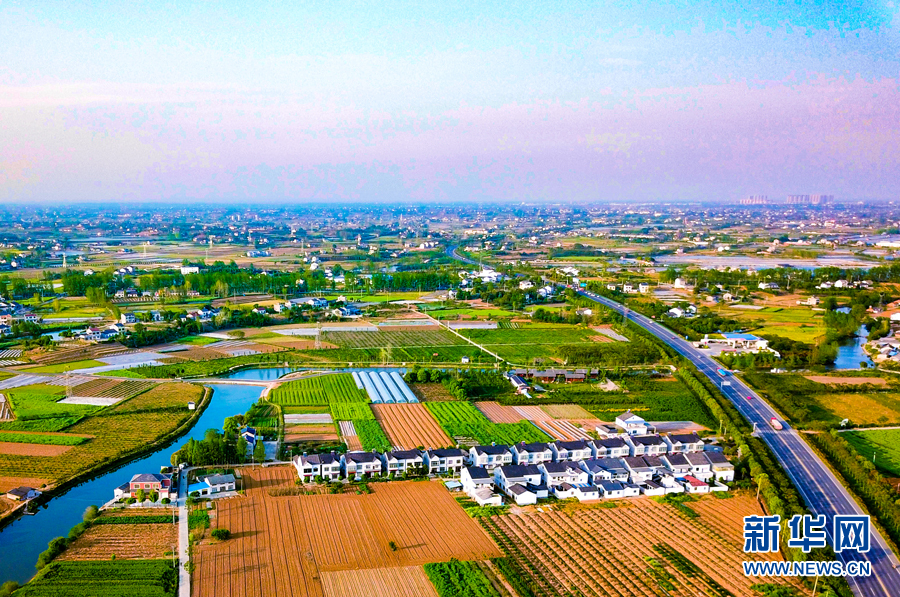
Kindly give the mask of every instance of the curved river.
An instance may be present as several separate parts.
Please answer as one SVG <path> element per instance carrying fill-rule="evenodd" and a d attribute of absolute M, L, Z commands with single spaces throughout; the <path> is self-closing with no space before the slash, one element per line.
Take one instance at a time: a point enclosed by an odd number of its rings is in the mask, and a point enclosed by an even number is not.
<path fill-rule="evenodd" d="M 190 438 L 202 439 L 207 429 L 221 429 L 225 417 L 246 412 L 261 394 L 263 387 L 219 384 L 206 384 L 214 389 L 211 402 L 193 427 L 171 444 L 111 471 L 77 485 L 65 493 L 52 499 L 33 516 L 25 515 L 7 526 L 0 533 L 0 583 L 11 579 L 23 584 L 34 575 L 37 558 L 53 538 L 67 535 L 70 529 L 81 521 L 83 513 L 88 506 L 104 504 L 113 498 L 113 490 L 136 474 L 159 472 L 161 466 L 170 466 L 170 455 Z M 291 369 L 248 369 L 239 371 L 222 379 L 274 380 Z"/>

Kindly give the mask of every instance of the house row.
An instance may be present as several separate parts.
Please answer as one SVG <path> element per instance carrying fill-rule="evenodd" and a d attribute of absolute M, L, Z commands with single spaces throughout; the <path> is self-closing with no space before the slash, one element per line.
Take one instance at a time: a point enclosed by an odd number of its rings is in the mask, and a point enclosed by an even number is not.
<path fill-rule="evenodd" d="M 106 328 L 90 327 L 75 335 L 78 339 L 89 342 L 103 342 L 113 339 L 124 331 L 124 327 L 120 324 L 113 324 Z"/>
<path fill-rule="evenodd" d="M 577 461 L 564 461 L 503 465 L 492 470 L 478 466 L 468 466 L 461 471 L 462 489 L 480 505 L 500 505 L 503 499 L 495 490 L 503 493 L 518 505 L 529 505 L 552 495 L 560 499 L 576 498 L 581 501 L 674 493 L 704 493 L 728 490 L 721 482 L 729 482 L 734 480 L 734 467 L 722 454 L 714 452 L 616 458 L 600 458 Z"/>
<path fill-rule="evenodd" d="M 552 368 L 547 370 L 531 369 L 514 369 L 510 370 L 508 375 L 512 376 L 516 376 L 524 380 L 529 379 L 552 383 L 558 380 L 568 382 L 583 382 L 590 378 L 596 378 L 599 374 L 599 369 L 576 369 L 573 371 Z"/>
<path fill-rule="evenodd" d="M 335 481 L 346 477 L 358 480 L 367 476 L 385 474 L 403 475 L 407 473 L 436 474 L 458 474 L 463 467 L 467 454 L 464 450 L 454 448 L 425 450 L 394 450 L 384 453 L 355 451 L 340 455 L 334 452 L 318 454 L 306 454 L 295 456 L 292 460 L 300 478 L 305 482 L 311 482 L 318 476 L 327 481 Z"/>

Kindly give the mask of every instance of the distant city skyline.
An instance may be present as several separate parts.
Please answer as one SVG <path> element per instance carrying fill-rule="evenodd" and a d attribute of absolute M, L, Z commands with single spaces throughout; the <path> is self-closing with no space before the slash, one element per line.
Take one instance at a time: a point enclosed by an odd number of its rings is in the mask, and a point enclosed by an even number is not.
<path fill-rule="evenodd" d="M 669 2 L 646 8 L 628 8 L 588 2 L 449 7 L 444 3 L 366 4 L 261 7 L 232 2 L 161 5 L 149 2 L 77 7 L 57 2 L 0 4 L 0 196 L 2 203 L 135 202 L 484 202 L 558 203 L 684 201 L 739 202 L 752 196 L 833 195 L 836 202 L 900 199 L 900 7 L 893 1 L 840 4 L 731 5 Z"/>

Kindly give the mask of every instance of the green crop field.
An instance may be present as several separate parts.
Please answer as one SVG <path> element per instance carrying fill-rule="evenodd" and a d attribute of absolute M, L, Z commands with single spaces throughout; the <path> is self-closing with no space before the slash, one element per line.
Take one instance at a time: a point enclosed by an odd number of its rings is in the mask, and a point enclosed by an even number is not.
<path fill-rule="evenodd" d="M 363 450 L 374 450 L 383 452 L 391 449 L 392 447 L 386 435 L 376 420 L 354 420 L 353 424 L 363 448 Z"/>
<path fill-rule="evenodd" d="M 59 373 L 64 373 L 70 371 L 95 367 L 105 366 L 107 363 L 95 360 L 82 360 L 71 362 L 26 369 L 28 370 L 22 371 L 29 374 L 39 374 L 44 373 L 48 374 Z"/>
<path fill-rule="evenodd" d="M 0 477 L 31 477 L 57 482 L 68 479 L 99 464 L 111 462 L 124 455 L 141 449 L 174 430 L 186 421 L 193 413 L 187 409 L 187 401 L 200 402 L 204 389 L 200 386 L 184 383 L 165 383 L 115 405 L 101 409 L 71 423 L 64 430 L 69 433 L 94 437 L 94 439 L 73 447 L 60 457 L 34 457 L 6 454 L 0 454 Z M 29 421 L 15 421 L 0 425 L 0 429 L 7 430 L 16 429 L 12 425 Z M 33 422 L 56 421 L 60 419 L 40 419 Z M 34 429 L 42 432 L 51 429 Z"/>
<path fill-rule="evenodd" d="M 368 403 L 332 403 L 330 407 L 333 420 L 350 420 L 354 421 L 365 420 L 375 420 L 374 414 Z"/>
<path fill-rule="evenodd" d="M 197 346 L 202 346 L 215 343 L 221 341 L 221 339 L 204 336 L 190 336 L 179 339 L 175 341 L 180 344 L 185 344 Z"/>
<path fill-rule="evenodd" d="M 900 429 L 882 429 L 878 430 L 854 431 L 845 432 L 840 435 L 849 442 L 860 455 L 868 459 L 874 458 L 876 467 L 895 477 L 900 477 Z"/>
<path fill-rule="evenodd" d="M 65 391 L 63 387 L 44 385 L 37 385 L 25 386 L 11 390 L 7 395 L 10 405 L 18 420 L 36 419 L 88 414 L 97 410 L 96 406 L 61 404 L 57 402 L 65 398 Z"/>
<path fill-rule="evenodd" d="M 87 438 L 76 436 L 54 435 L 44 435 L 28 433 L 0 432 L 0 442 L 19 443 L 25 443 L 47 445 L 73 446 L 81 444 L 89 440 Z"/>
<path fill-rule="evenodd" d="M 424 347 L 466 345 L 465 341 L 448 331 L 440 329 L 428 330 L 383 331 L 369 332 L 325 332 L 322 339 L 344 348 L 351 348 L 412 347 L 420 346 Z"/>
<path fill-rule="evenodd" d="M 122 369 L 118 370 L 106 371 L 95 373 L 95 375 L 103 376 L 118 377 L 137 379 L 145 379 L 145 376 L 138 373 L 130 369 Z"/>
<path fill-rule="evenodd" d="M 170 560 L 120 560 L 116 561 L 60 561 L 52 562 L 24 587 L 16 591 L 16 597 L 120 597 L 124 595 L 139 595 L 143 597 L 174 597 L 177 589 L 177 572 Z"/>
<path fill-rule="evenodd" d="M 0 430 L 7 431 L 55 432 L 60 431 L 76 423 L 82 416 L 71 416 L 69 417 L 56 417 L 7 421 L 0 423 Z"/>
<path fill-rule="evenodd" d="M 358 389 L 351 374 L 345 373 L 331 375 L 325 375 L 288 382 L 273 390 L 269 399 L 276 404 L 289 405 L 326 405 L 334 403 L 368 402 L 369 398 L 365 390 Z"/>
<path fill-rule="evenodd" d="M 532 442 L 549 441 L 549 437 L 532 424 L 525 421 L 513 424 L 499 424 L 491 422 L 470 402 L 426 402 L 425 405 L 441 426 L 451 437 L 469 437 L 481 444 L 489 444 L 493 442 L 500 444 L 513 444 L 521 441 Z"/>
<path fill-rule="evenodd" d="M 807 307 L 786 308 L 774 307 L 768 307 L 758 310 L 748 310 L 730 309 L 724 307 L 718 310 L 719 315 L 744 321 L 757 323 L 750 331 L 758 335 L 775 335 L 807 343 L 813 343 L 827 332 L 821 312 L 816 312 Z"/>

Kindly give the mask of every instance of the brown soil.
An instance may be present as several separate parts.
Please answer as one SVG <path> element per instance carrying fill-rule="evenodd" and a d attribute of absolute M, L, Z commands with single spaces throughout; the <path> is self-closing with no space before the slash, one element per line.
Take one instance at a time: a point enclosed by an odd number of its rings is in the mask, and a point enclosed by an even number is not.
<path fill-rule="evenodd" d="M 392 445 L 405 449 L 413 449 L 419 446 L 427 448 L 437 448 L 449 446 L 453 443 L 424 405 L 420 404 L 392 404 L 372 405 L 372 409 L 378 422 L 385 432 Z"/>
<path fill-rule="evenodd" d="M 55 457 L 63 454 L 71 450 L 74 446 L 35 444 L 4 442 L 0 442 L 0 454 L 23 456 Z"/>
<path fill-rule="evenodd" d="M 436 482 L 397 482 L 372 484 L 372 494 L 308 495 L 273 498 L 268 491 L 293 487 L 296 474 L 292 467 L 272 467 L 245 471 L 246 496 L 218 500 L 214 526 L 230 529 L 233 538 L 219 544 L 203 544 L 194 549 L 195 572 L 192 579 L 192 595 L 199 597 L 228 594 L 249 597 L 273 595 L 299 597 L 324 595 L 323 574 L 333 571 L 404 567 L 455 558 L 466 560 L 500 557 L 502 553 L 473 520 L 467 516 L 443 486 Z M 388 546 L 391 541 L 397 545 L 396 552 Z"/>
<path fill-rule="evenodd" d="M 177 525 L 169 524 L 104 524 L 92 526 L 60 556 L 60 560 L 109 560 L 114 556 L 118 559 L 149 559 L 164 558 L 170 555 L 173 549 L 177 550 Z"/>
<path fill-rule="evenodd" d="M 887 385 L 887 380 L 877 377 L 849 377 L 823 376 L 803 376 L 808 380 L 824 384 L 835 385 L 860 385 L 867 384 L 883 386 Z"/>
<path fill-rule="evenodd" d="M 406 566 L 408 567 L 382 568 L 326 572 L 320 575 L 326 597 L 438 597 L 436 590 L 420 566 Z"/>
<path fill-rule="evenodd" d="M 421 401 L 454 401 L 455 399 L 441 383 L 413 383 L 408 386 Z"/>
<path fill-rule="evenodd" d="M 0 476 L 0 492 L 4 493 L 9 490 L 21 486 L 27 486 L 35 488 L 39 488 L 49 482 L 47 480 L 38 478 L 22 477 L 4 477 Z"/>

